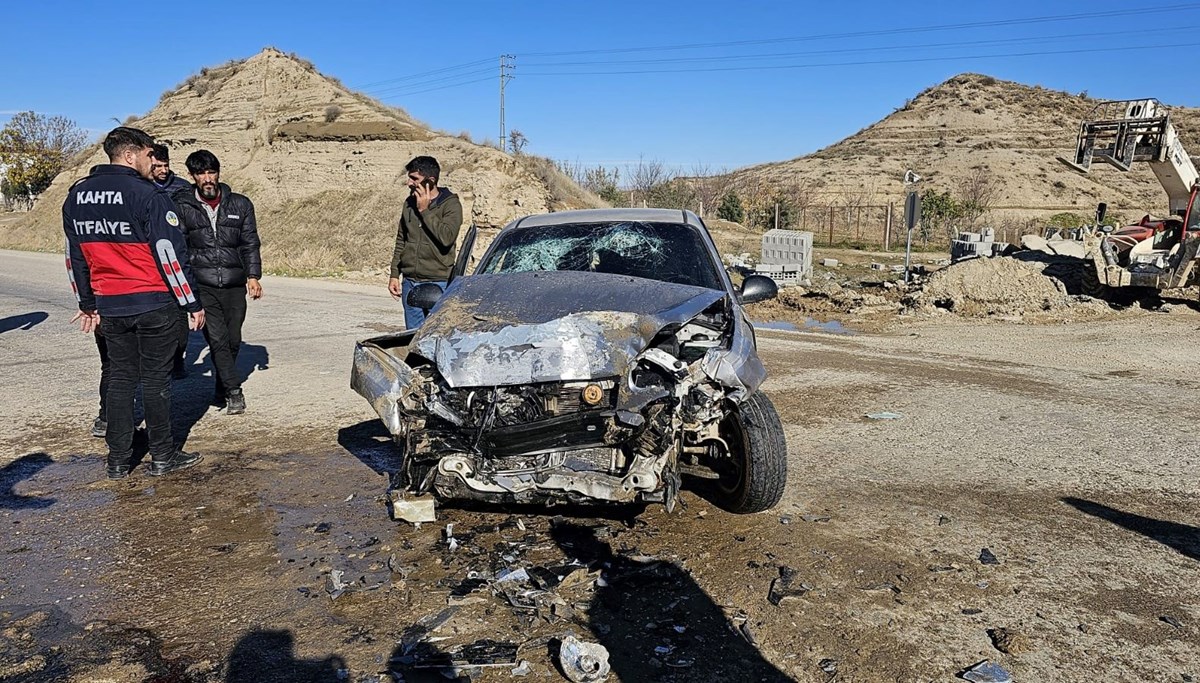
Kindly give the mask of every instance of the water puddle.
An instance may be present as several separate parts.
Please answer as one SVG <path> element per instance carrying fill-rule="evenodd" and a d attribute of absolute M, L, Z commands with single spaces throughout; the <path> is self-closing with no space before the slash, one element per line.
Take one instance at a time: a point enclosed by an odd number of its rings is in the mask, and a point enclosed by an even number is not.
<path fill-rule="evenodd" d="M 790 331 L 798 332 L 802 331 L 809 332 L 823 332 L 833 334 L 852 335 L 857 333 L 853 330 L 846 327 L 839 321 L 821 321 L 807 316 L 802 324 L 798 324 L 788 321 L 775 321 L 755 322 L 754 326 L 758 329 Z"/>

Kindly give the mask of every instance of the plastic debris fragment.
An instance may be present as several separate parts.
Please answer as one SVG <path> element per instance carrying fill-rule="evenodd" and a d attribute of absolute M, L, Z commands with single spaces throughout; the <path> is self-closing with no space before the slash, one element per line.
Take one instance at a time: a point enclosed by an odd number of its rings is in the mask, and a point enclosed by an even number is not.
<path fill-rule="evenodd" d="M 602 680 L 610 674 L 609 654 L 606 648 L 599 644 L 580 641 L 572 635 L 567 635 L 562 639 L 559 651 L 559 662 L 566 677 L 575 683 L 591 683 Z"/>
<path fill-rule="evenodd" d="M 1012 683 L 1011 674 L 999 665 L 990 661 L 986 660 L 971 667 L 961 675 L 963 679 L 977 683 Z"/>

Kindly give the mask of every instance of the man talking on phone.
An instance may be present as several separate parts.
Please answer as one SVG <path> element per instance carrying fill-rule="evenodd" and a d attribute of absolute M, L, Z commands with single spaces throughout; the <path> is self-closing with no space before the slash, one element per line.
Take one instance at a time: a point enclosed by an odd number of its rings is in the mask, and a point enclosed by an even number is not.
<path fill-rule="evenodd" d="M 407 305 L 408 294 L 416 284 L 433 284 L 444 290 L 456 258 L 456 242 L 462 225 L 463 211 L 459 197 L 446 188 L 438 186 L 441 170 L 437 160 L 429 156 L 417 156 L 405 166 L 410 194 L 406 199 L 400 217 L 391 265 L 388 289 L 393 298 L 401 299 L 404 305 L 406 329 L 415 329 L 424 321 L 424 310 Z"/>

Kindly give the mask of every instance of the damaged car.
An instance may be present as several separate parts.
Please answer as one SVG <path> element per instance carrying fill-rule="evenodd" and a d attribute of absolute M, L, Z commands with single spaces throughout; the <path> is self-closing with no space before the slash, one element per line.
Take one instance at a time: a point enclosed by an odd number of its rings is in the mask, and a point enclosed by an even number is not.
<path fill-rule="evenodd" d="M 761 512 L 777 504 L 785 488 L 787 451 L 781 422 L 769 398 L 759 389 L 766 376 L 743 305 L 776 296 L 776 284 L 767 277 L 751 275 L 735 287 L 703 222 L 692 212 L 663 209 L 604 209 L 553 213 L 522 218 L 500 230 L 471 273 L 465 275 L 476 234 L 468 232 L 444 295 L 436 286 L 416 286 L 408 303 L 430 311 L 421 328 L 360 341 L 355 350 L 351 387 L 368 400 L 400 447 L 399 468 L 393 478 L 393 496 L 400 500 L 432 493 L 436 499 L 468 499 L 500 503 L 662 503 L 673 510 L 685 478 L 718 505 L 737 513 Z"/>

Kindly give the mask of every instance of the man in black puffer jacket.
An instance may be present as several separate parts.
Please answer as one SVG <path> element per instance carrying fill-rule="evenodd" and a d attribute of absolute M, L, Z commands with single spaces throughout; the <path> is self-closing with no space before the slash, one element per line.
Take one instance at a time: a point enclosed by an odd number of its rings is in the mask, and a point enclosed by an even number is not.
<path fill-rule="evenodd" d="M 216 380 L 215 404 L 224 406 L 229 414 L 239 414 L 245 411 L 245 401 L 236 367 L 236 360 L 241 341 L 241 329 L 246 313 L 246 294 L 256 300 L 262 297 L 260 243 L 257 231 L 253 204 L 247 197 L 232 192 L 228 186 L 219 182 L 220 166 L 217 157 L 205 149 L 189 154 L 185 163 L 194 185 L 173 195 L 187 242 L 189 261 L 197 283 L 197 293 L 208 315 L 205 333 Z"/>

